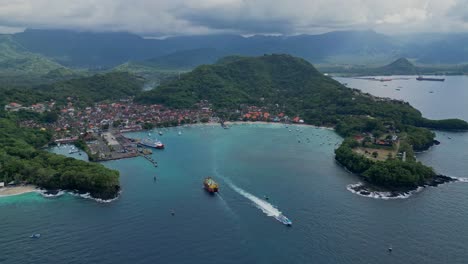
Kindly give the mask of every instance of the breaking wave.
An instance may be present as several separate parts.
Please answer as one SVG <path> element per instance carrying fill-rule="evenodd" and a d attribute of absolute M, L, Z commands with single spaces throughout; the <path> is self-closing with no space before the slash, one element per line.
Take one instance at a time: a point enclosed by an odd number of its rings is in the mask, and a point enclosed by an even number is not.
<path fill-rule="evenodd" d="M 459 182 L 463 182 L 468 183 L 468 178 L 462 177 L 452 177 L 452 179 L 454 179 Z"/>
<path fill-rule="evenodd" d="M 410 197 L 412 195 L 416 193 L 421 191 L 424 187 L 419 187 L 416 189 L 412 191 L 402 192 L 386 192 L 372 191 L 366 188 L 364 184 L 361 182 L 357 182 L 359 183 L 351 184 L 347 185 L 347 190 L 353 193 L 361 196 L 370 198 L 387 200 L 394 199 L 406 199 Z"/>
<path fill-rule="evenodd" d="M 65 191 L 60 190 L 56 191 L 49 191 L 44 189 L 40 189 L 36 191 L 41 195 L 46 198 L 56 198 L 61 196 L 65 194 Z"/>
<path fill-rule="evenodd" d="M 118 195 L 114 198 L 113 199 L 109 199 L 105 200 L 106 199 L 95 198 L 90 195 L 90 193 L 85 193 L 67 192 L 73 196 L 82 198 L 86 199 L 90 199 L 100 203 L 108 203 L 112 202 L 116 200 L 120 197 L 121 191 L 120 191 Z"/>

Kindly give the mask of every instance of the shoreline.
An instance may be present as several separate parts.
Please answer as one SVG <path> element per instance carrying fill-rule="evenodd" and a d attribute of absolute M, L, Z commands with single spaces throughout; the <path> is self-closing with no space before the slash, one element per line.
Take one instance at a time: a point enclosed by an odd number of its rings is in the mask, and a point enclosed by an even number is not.
<path fill-rule="evenodd" d="M 256 121 L 225 121 L 224 124 L 229 125 L 241 125 L 246 124 L 251 125 L 255 124 L 264 125 L 273 125 L 294 126 L 313 127 L 315 128 L 326 129 L 330 130 L 335 131 L 334 127 L 320 126 L 313 125 L 304 123 L 290 123 L 276 122 Z M 191 126 L 208 125 L 222 125 L 218 122 L 206 122 L 208 123 L 204 123 L 186 124 L 187 125 Z M 174 126 L 177 127 L 179 126 Z"/>
<path fill-rule="evenodd" d="M 431 187 L 436 187 L 440 185 L 455 182 L 463 182 L 468 181 L 468 179 L 462 178 L 451 177 L 443 175 L 436 175 L 434 178 L 430 179 L 425 182 L 414 187 L 400 187 L 402 188 L 380 187 L 368 182 L 360 176 L 358 176 L 362 179 L 358 183 L 346 185 L 346 189 L 352 193 L 360 196 L 369 198 L 389 200 L 390 199 L 404 199 L 408 198 L 414 194 L 419 192 L 426 188 Z"/>
<path fill-rule="evenodd" d="M 20 186 L 6 187 L 0 188 L 0 198 L 14 196 L 28 193 L 35 192 L 38 190 L 37 186 L 33 185 L 23 185 L 25 186 Z"/>

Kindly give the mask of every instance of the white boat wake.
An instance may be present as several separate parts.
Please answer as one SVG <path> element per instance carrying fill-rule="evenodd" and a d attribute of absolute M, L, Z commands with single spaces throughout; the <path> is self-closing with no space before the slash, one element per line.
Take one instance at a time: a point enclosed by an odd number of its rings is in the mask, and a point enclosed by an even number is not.
<path fill-rule="evenodd" d="M 249 200 L 258 208 L 264 213 L 268 216 L 272 217 L 286 225 L 291 225 L 292 223 L 289 219 L 282 214 L 276 207 L 264 200 L 255 196 L 235 185 L 231 182 L 229 180 L 225 179 L 226 183 L 235 191 Z"/>

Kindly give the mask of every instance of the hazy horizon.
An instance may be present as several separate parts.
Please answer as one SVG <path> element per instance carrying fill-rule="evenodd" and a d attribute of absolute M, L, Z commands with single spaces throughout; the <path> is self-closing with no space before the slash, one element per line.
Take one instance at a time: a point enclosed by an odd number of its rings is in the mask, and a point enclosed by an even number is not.
<path fill-rule="evenodd" d="M 193 35 L 232 34 L 245 36 L 254 35 L 283 35 L 318 34 L 335 31 L 362 30 L 371 30 L 388 35 L 423 33 L 462 33 L 468 31 L 468 3 L 461 0 L 396 0 L 391 2 L 380 0 L 373 1 L 367 0 L 320 0 L 310 1 L 302 0 L 283 1 L 210 0 L 191 1 L 183 0 L 159 0 L 155 1 L 143 0 L 128 1 L 122 0 L 84 1 L 32 0 L 0 0 L 0 33 L 11 33 L 20 32 L 27 28 L 42 29 L 60 29 L 80 31 L 109 32 L 128 32 L 147 37 L 157 37 Z"/>

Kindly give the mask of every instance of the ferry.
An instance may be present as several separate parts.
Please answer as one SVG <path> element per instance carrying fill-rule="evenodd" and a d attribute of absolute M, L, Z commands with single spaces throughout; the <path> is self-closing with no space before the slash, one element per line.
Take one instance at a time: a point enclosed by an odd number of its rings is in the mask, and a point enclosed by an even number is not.
<path fill-rule="evenodd" d="M 219 188 L 218 184 L 210 177 L 206 177 L 203 183 L 205 190 L 209 192 L 210 193 L 214 193 L 218 192 Z"/>
<path fill-rule="evenodd" d="M 275 216 L 276 219 L 285 225 L 290 226 L 292 226 L 292 221 L 282 214 L 277 215 L 279 216 Z"/>
<path fill-rule="evenodd" d="M 139 142 L 140 145 L 154 148 L 159 149 L 164 149 L 165 147 L 165 145 L 161 142 L 157 140 L 152 140 L 148 138 L 146 138 Z"/>

